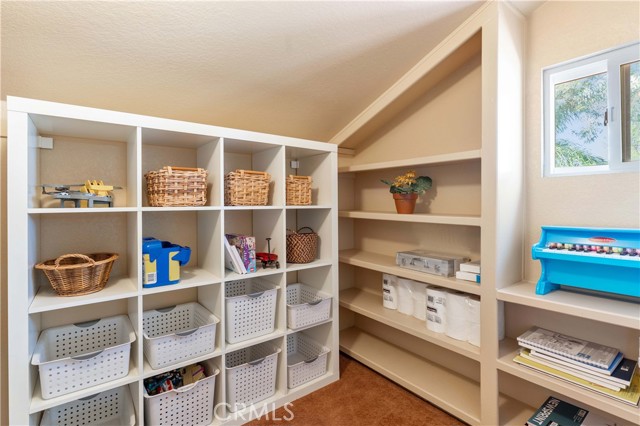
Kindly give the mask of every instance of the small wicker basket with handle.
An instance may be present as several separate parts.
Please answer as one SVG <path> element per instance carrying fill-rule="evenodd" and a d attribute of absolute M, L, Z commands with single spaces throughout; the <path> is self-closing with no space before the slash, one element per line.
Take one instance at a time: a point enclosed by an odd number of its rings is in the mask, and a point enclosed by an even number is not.
<path fill-rule="evenodd" d="M 36 264 L 35 268 L 43 271 L 49 280 L 50 283 L 56 293 L 61 296 L 76 296 L 88 294 L 100 291 L 105 287 L 114 263 L 119 254 L 111 253 L 96 253 L 87 255 L 79 254 L 66 254 L 51 260 Z"/>
<path fill-rule="evenodd" d="M 145 174 L 147 195 L 149 206 L 155 207 L 204 206 L 207 200 L 206 194 L 207 190 L 207 170 L 200 168 L 165 166 L 161 170 L 151 171 Z"/>
<path fill-rule="evenodd" d="M 286 254 L 288 263 L 309 263 L 316 259 L 318 242 L 318 234 L 308 227 L 302 227 L 297 232 L 293 232 L 287 235 L 286 240 Z M 311 232 L 300 232 L 306 229 Z"/>

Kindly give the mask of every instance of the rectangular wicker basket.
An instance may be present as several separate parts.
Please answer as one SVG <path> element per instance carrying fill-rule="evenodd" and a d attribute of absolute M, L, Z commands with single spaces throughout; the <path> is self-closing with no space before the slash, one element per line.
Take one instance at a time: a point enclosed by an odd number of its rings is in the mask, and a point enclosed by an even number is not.
<path fill-rule="evenodd" d="M 225 205 L 234 206 L 242 206 L 249 205 L 254 206 L 267 205 L 268 200 L 269 186 L 271 175 L 266 172 L 247 170 L 236 170 L 225 175 Z"/>
<path fill-rule="evenodd" d="M 312 203 L 311 194 L 311 190 L 312 176 L 303 176 L 289 175 L 286 181 L 286 205 L 309 205 Z"/>
<path fill-rule="evenodd" d="M 202 206 L 206 204 L 207 180 L 207 170 L 200 168 L 194 168 L 165 166 L 161 170 L 151 171 L 145 174 L 147 198 L 150 206 L 155 207 Z"/>

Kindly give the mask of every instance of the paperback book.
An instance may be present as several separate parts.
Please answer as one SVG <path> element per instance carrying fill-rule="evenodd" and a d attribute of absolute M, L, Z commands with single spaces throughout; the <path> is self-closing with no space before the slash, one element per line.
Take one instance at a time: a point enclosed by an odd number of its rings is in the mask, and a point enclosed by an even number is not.
<path fill-rule="evenodd" d="M 242 262 L 239 254 L 236 248 L 230 245 L 227 239 L 225 237 L 224 241 L 225 253 L 224 260 L 225 258 L 225 268 L 229 270 L 233 271 L 239 274 L 246 274 L 247 272 Z"/>
<path fill-rule="evenodd" d="M 461 271 L 456 271 L 456 278 L 459 279 L 474 282 L 479 284 L 480 282 L 480 274 L 469 272 L 462 271 L 460 270 Z"/>
<path fill-rule="evenodd" d="M 574 405 L 551 396 L 545 402 L 528 420 L 526 426 L 582 426 L 590 411 Z"/>
<path fill-rule="evenodd" d="M 612 371 L 622 359 L 622 354 L 618 349 L 572 337 L 534 326 L 517 338 L 518 342 L 523 346 L 536 349 L 544 350 L 550 353 L 607 371 Z"/>
<path fill-rule="evenodd" d="M 246 269 L 246 273 L 252 273 L 257 271 L 256 263 L 255 238 L 256 237 L 238 234 L 225 234 L 226 238 L 231 246 L 235 246 L 239 252 L 242 263 Z"/>

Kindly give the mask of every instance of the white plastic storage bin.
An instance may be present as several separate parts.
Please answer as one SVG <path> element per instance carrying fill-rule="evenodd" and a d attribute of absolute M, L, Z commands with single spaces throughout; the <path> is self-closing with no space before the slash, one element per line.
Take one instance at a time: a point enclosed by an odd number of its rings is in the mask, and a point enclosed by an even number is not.
<path fill-rule="evenodd" d="M 308 382 L 325 374 L 327 370 L 327 355 L 330 351 L 328 348 L 316 342 L 301 332 L 287 335 L 287 359 L 288 381 L 288 388 L 291 389 Z"/>
<path fill-rule="evenodd" d="M 45 410 L 40 425 L 43 426 L 80 426 L 84 425 L 107 426 L 133 426 L 136 421 L 131 395 L 128 386 L 125 386 L 105 391 L 95 395 L 83 398 Z"/>
<path fill-rule="evenodd" d="M 296 283 L 287 286 L 287 324 L 290 329 L 297 329 L 324 321 L 330 319 L 331 304 L 332 298 L 328 295 L 304 284 Z"/>
<path fill-rule="evenodd" d="M 275 328 L 275 319 L 277 292 L 278 286 L 263 280 L 255 279 L 246 279 L 229 282 L 225 284 L 226 317 L 226 342 L 235 343 L 272 333 Z"/>
<path fill-rule="evenodd" d="M 51 328 L 43 331 L 39 337 L 32 359 L 32 364 L 39 366 L 39 372 L 42 395 L 43 399 L 48 399 L 91 387 L 127 376 L 129 369 L 130 344 L 137 338 L 127 316 L 121 315 L 87 322 Z"/>
<path fill-rule="evenodd" d="M 216 326 L 219 321 L 215 316 L 200 304 L 192 302 L 161 309 L 147 311 L 143 312 L 144 353 L 149 363 L 153 369 L 158 369 L 184 361 L 206 355 L 214 352 L 215 348 Z"/>
<path fill-rule="evenodd" d="M 173 426 L 180 425 L 184 426 L 207 425 L 213 422 L 214 408 L 215 383 L 219 370 L 209 363 L 202 362 L 207 377 L 196 382 L 177 389 L 168 391 L 155 395 L 149 395 L 144 388 L 145 425 L 153 426 Z"/>
<path fill-rule="evenodd" d="M 239 411 L 252 404 L 263 400 L 275 394 L 277 371 L 278 354 L 281 350 L 268 342 L 267 342 L 226 354 L 226 369 L 227 401 L 231 412 Z"/>

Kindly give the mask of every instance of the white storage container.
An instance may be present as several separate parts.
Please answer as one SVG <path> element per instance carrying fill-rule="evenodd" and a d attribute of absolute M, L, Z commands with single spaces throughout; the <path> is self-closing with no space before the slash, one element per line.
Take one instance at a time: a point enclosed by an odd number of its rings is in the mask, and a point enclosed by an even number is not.
<path fill-rule="evenodd" d="M 95 395 L 83 398 L 45 410 L 40 425 L 43 426 L 80 426 L 84 425 L 107 426 L 133 426 L 136 422 L 134 409 L 128 385 L 117 388 L 105 391 Z"/>
<path fill-rule="evenodd" d="M 45 329 L 39 337 L 32 359 L 32 364 L 39 366 L 39 372 L 42 395 L 43 399 L 48 399 L 91 387 L 127 376 L 129 369 L 130 344 L 137 338 L 127 316 L 120 315 L 87 322 Z"/>
<path fill-rule="evenodd" d="M 296 283 L 287 286 L 287 324 L 290 329 L 297 329 L 324 321 L 330 319 L 331 303 L 332 298 L 328 295 L 304 284 Z"/>
<path fill-rule="evenodd" d="M 272 333 L 275 328 L 275 318 L 277 291 L 279 287 L 266 281 L 254 278 L 234 281 L 226 283 L 225 288 L 226 314 L 225 319 L 226 339 L 227 343 L 235 343 Z"/>
<path fill-rule="evenodd" d="M 267 342 L 226 354 L 226 368 L 227 402 L 231 412 L 239 411 L 252 404 L 263 400 L 275 394 L 278 354 L 282 350 Z"/>
<path fill-rule="evenodd" d="M 327 355 L 330 351 L 328 348 L 318 343 L 303 333 L 295 333 L 287 336 L 287 359 L 288 381 L 288 388 L 291 389 L 308 382 L 325 374 L 327 370 Z"/>
<path fill-rule="evenodd" d="M 155 426 L 175 426 L 180 425 L 184 426 L 207 425 L 211 424 L 213 420 L 214 408 L 215 384 L 216 378 L 220 370 L 206 362 L 202 362 L 207 377 L 191 384 L 155 395 L 150 395 L 144 390 L 145 424 Z"/>
<path fill-rule="evenodd" d="M 149 363 L 153 369 L 158 369 L 187 360 L 196 358 L 214 352 L 215 348 L 216 326 L 219 321 L 214 315 L 198 303 L 192 302 L 161 309 L 147 311 L 143 312 L 144 353 Z"/>

